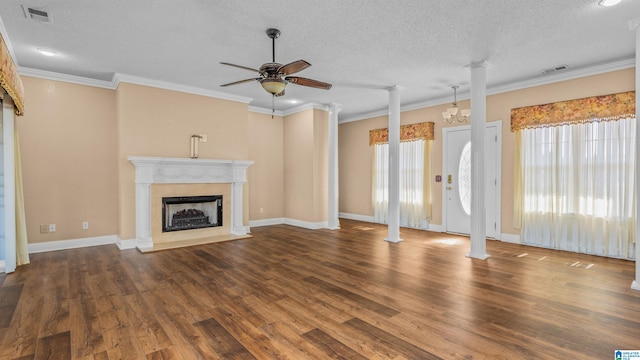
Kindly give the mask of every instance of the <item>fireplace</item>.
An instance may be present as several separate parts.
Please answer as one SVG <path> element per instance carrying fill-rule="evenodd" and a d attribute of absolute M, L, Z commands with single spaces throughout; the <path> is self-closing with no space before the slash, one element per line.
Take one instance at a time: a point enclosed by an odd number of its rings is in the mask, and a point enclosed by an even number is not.
<path fill-rule="evenodd" d="M 223 195 L 209 195 L 207 196 L 191 196 L 169 197 L 162 197 L 162 232 L 179 231 L 223 226 Z"/>
<path fill-rule="evenodd" d="M 136 206 L 135 211 L 136 233 L 135 246 L 142 252 L 148 252 L 207 243 L 245 238 L 251 237 L 248 227 L 244 226 L 245 211 L 243 211 L 243 186 L 246 182 L 246 169 L 254 162 L 239 160 L 190 159 L 177 158 L 128 157 L 129 161 L 135 166 L 135 184 Z M 163 221 L 174 226 L 172 214 L 169 220 L 163 212 L 163 198 L 175 198 L 207 196 L 208 193 L 222 196 L 217 203 L 215 210 L 203 210 L 198 199 L 187 201 L 191 205 L 186 208 L 175 210 L 174 212 L 185 210 L 184 215 L 196 214 L 196 220 L 188 219 L 184 222 L 198 221 L 199 225 L 186 231 L 163 231 Z M 216 227 L 197 227 L 206 221 L 211 224 L 217 223 Z M 221 205 L 222 213 L 217 211 Z"/>

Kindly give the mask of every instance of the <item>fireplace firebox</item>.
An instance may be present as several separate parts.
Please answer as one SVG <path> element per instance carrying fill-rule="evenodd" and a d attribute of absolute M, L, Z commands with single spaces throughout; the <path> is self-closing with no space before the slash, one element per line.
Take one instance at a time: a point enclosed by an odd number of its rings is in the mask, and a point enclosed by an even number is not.
<path fill-rule="evenodd" d="M 162 197 L 162 231 L 167 232 L 187 230 L 204 228 L 222 226 L 223 202 L 223 195 L 208 195 L 205 196 Z"/>

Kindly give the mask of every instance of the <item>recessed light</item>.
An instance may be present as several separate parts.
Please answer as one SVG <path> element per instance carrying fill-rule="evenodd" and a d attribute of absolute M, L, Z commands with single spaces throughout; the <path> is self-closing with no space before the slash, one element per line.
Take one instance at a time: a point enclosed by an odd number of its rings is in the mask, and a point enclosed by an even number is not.
<path fill-rule="evenodd" d="M 600 0 L 598 4 L 598 5 L 608 7 L 616 5 L 620 3 L 622 1 L 620 0 Z"/>
<path fill-rule="evenodd" d="M 37 48 L 37 51 L 41 53 L 42 55 L 49 56 L 53 56 L 57 55 L 57 52 L 55 50 L 46 48 Z"/>

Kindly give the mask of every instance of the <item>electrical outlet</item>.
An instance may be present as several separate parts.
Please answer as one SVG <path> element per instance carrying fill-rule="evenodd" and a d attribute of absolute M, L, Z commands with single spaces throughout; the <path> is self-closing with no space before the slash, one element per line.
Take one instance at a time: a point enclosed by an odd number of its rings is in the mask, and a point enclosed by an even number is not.
<path fill-rule="evenodd" d="M 261 214 L 264 213 L 264 209 L 262 208 L 260 208 L 259 210 L 259 214 L 260 212 Z"/>
<path fill-rule="evenodd" d="M 41 234 L 45 234 L 49 232 L 49 229 L 48 225 L 40 225 L 40 232 Z"/>
<path fill-rule="evenodd" d="M 88 230 L 89 228 L 89 223 L 88 221 L 84 221 L 82 224 L 82 229 L 84 230 Z"/>
<path fill-rule="evenodd" d="M 55 232 L 56 230 L 56 224 L 49 224 L 49 232 Z"/>

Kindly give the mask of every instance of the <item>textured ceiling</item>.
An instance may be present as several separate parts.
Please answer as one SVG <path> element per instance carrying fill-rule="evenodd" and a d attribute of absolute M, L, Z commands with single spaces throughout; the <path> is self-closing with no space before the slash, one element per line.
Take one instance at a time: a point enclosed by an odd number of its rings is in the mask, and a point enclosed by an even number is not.
<path fill-rule="evenodd" d="M 388 99 L 387 86 L 400 85 L 402 106 L 431 101 L 451 102 L 453 96 L 450 86 L 459 84 L 461 98 L 469 91 L 469 71 L 465 66 L 478 61 L 487 61 L 487 81 L 489 89 L 544 78 L 541 70 L 567 64 L 569 73 L 613 63 L 631 64 L 635 53 L 635 33 L 629 29 L 628 22 L 640 16 L 640 0 L 624 0 L 617 6 L 608 8 L 597 6 L 597 0 L 446 0 L 442 1 L 420 0 L 390 1 L 368 0 L 336 0 L 314 1 L 288 0 L 107 0 L 1 0 L 0 15 L 20 67 L 91 78 L 110 82 L 116 73 L 253 98 L 251 106 L 271 108 L 272 98 L 256 82 L 221 88 L 221 84 L 252 77 L 252 72 L 219 64 L 229 62 L 255 68 L 271 60 L 271 41 L 265 34 L 266 28 L 275 27 L 283 32 L 276 42 L 276 60 L 282 64 L 303 58 L 314 65 L 296 75 L 333 83 L 333 89 L 326 91 L 288 84 L 285 97 L 275 99 L 275 109 L 284 111 L 298 105 L 292 102 L 337 103 L 342 105 L 341 120 L 387 109 Z M 24 17 L 22 5 L 49 11 L 53 23 L 45 24 Z M 40 46 L 58 51 L 57 57 L 45 57 L 36 51 Z"/>

